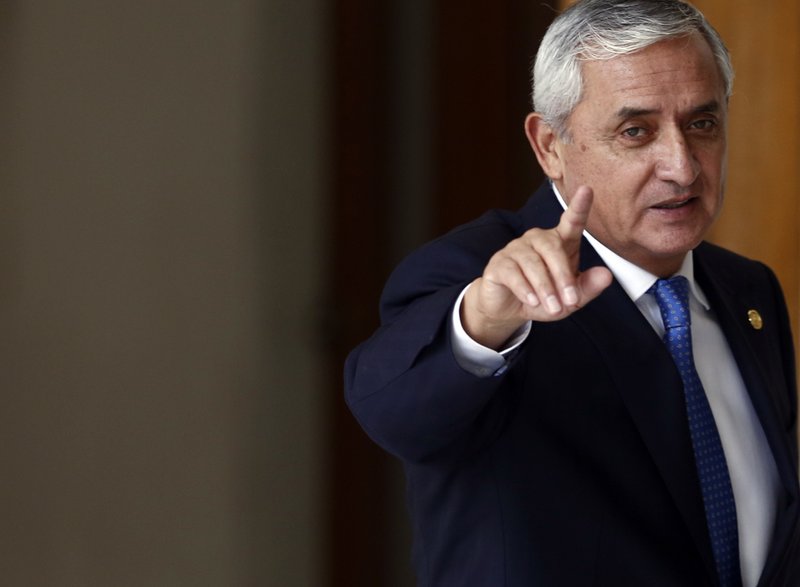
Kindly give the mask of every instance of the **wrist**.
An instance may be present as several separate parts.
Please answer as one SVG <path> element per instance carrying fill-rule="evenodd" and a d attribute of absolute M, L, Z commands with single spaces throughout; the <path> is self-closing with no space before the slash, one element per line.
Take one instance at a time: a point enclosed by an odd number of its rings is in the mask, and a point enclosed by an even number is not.
<path fill-rule="evenodd" d="M 477 298 L 479 285 L 473 282 L 463 298 L 459 312 L 460 321 L 465 332 L 471 339 L 481 345 L 494 350 L 500 350 L 519 330 L 528 320 L 515 317 L 507 319 L 498 319 L 481 310 Z"/>

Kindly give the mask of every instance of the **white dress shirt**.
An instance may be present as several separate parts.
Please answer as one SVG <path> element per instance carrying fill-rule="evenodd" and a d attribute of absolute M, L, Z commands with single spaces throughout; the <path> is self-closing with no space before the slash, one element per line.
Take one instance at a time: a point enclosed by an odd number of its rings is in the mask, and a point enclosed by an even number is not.
<path fill-rule="evenodd" d="M 691 329 L 695 363 L 719 431 L 730 474 L 737 512 L 741 573 L 744 587 L 755 587 L 762 572 L 771 540 L 780 488 L 780 483 L 775 462 L 729 346 L 703 293 L 694 279 L 693 254 L 689 251 L 676 275 L 684 275 L 690 283 L 690 310 L 692 321 Z M 503 350 L 498 352 L 483 346 L 471 339 L 464 330 L 460 320 L 460 306 L 468 285 L 457 300 L 452 316 L 453 352 L 462 368 L 482 378 L 504 372 L 508 356 L 526 339 L 531 330 L 530 322 L 522 327 Z M 585 231 L 584 235 L 608 267 L 616 279 L 659 335 L 663 338 L 664 326 L 655 297 L 647 292 L 658 277 L 620 257 Z M 554 184 L 553 189 L 562 207 L 567 208 Z"/>

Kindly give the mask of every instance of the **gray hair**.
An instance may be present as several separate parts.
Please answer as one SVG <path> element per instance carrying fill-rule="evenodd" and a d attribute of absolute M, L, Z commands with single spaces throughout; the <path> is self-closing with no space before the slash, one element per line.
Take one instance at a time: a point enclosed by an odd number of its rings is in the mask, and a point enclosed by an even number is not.
<path fill-rule="evenodd" d="M 538 50 L 532 73 L 533 87 L 532 96 L 534 110 L 563 138 L 568 138 L 566 124 L 568 117 L 580 101 L 582 94 L 581 62 L 587 60 L 606 60 L 638 51 L 665 39 L 684 37 L 699 31 L 709 44 L 723 80 L 726 98 L 731 97 L 734 74 L 729 53 L 718 33 L 697 9 L 679 0 L 580 0 L 555 19 L 547 31 Z"/>

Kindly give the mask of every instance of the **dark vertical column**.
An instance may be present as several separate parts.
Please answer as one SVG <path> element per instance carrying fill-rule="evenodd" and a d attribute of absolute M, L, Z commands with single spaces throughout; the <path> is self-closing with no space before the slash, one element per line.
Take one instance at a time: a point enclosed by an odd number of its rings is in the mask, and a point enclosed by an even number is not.
<path fill-rule="evenodd" d="M 436 134 L 434 142 L 436 207 L 434 224 L 439 232 L 479 215 L 488 208 L 517 208 L 543 177 L 527 144 L 523 129 L 524 116 L 530 111 L 530 64 L 543 34 L 556 13 L 543 3 L 502 0 L 471 10 L 460 0 L 439 0 L 436 27 L 437 48 L 435 114 Z"/>
<path fill-rule="evenodd" d="M 529 109 L 529 62 L 554 11 L 535 3 L 507 0 L 483 4 L 474 12 L 455 0 L 436 0 L 428 10 L 412 13 L 397 3 L 366 0 L 335 0 L 333 14 L 333 165 L 330 218 L 332 240 L 328 316 L 330 328 L 331 385 L 329 478 L 330 488 L 328 551 L 329 586 L 370 587 L 399 584 L 388 549 L 398 547 L 397 516 L 388 515 L 389 507 L 396 507 L 388 490 L 389 458 L 376 448 L 358 427 L 342 402 L 342 365 L 347 353 L 377 328 L 377 299 L 394 260 L 415 237 L 433 236 L 492 207 L 517 208 L 538 183 L 541 174 L 524 138 L 523 120 Z M 412 231 L 392 225 L 400 221 L 416 223 Z M 428 128 L 420 128 L 419 120 L 430 120 Z M 421 96 L 428 96 L 428 103 L 415 102 Z M 430 62 L 417 61 L 429 52 Z M 410 23 L 415 23 L 425 30 L 414 31 Z M 417 189 L 432 194 L 427 199 Z"/>
<path fill-rule="evenodd" d="M 328 562 L 329 586 L 368 587 L 382 584 L 382 573 L 385 566 L 384 538 L 388 532 L 385 511 L 385 488 L 388 457 L 368 440 L 346 408 L 342 396 L 342 367 L 347 353 L 378 326 L 377 300 L 388 271 L 386 259 L 387 174 L 388 158 L 384 128 L 388 88 L 387 21 L 384 3 L 370 0 L 336 0 L 333 4 L 333 62 L 332 147 L 333 165 L 330 216 L 332 250 L 330 258 L 328 303 L 324 309 L 330 328 L 331 382 L 329 404 L 330 458 L 326 464 L 331 484 L 329 509 Z"/>

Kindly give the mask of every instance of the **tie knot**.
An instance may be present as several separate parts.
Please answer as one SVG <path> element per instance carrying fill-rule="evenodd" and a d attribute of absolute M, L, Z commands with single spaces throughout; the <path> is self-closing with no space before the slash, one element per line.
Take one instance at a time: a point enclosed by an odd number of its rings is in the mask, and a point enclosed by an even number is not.
<path fill-rule="evenodd" d="M 655 296 L 666 329 L 691 325 L 691 320 L 689 309 L 689 284 L 687 279 L 681 275 L 667 279 L 658 279 L 649 291 Z"/>

